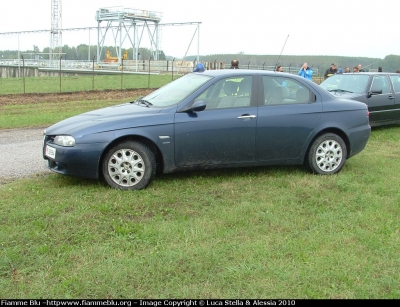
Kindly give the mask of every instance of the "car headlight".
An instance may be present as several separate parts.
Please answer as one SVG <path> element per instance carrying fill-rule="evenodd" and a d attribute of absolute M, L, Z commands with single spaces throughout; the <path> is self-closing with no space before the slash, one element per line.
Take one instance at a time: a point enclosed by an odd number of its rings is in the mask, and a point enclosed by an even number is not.
<path fill-rule="evenodd" d="M 61 136 L 56 136 L 54 140 L 54 144 L 60 145 L 61 146 L 70 147 L 75 146 L 75 140 L 72 136 L 64 135 L 59 135 Z"/>

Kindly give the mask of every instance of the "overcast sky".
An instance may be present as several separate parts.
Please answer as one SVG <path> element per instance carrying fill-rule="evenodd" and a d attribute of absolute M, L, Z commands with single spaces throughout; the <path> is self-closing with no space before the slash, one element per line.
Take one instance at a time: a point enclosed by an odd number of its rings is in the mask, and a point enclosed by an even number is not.
<path fill-rule="evenodd" d="M 115 7 L 120 6 L 126 8 L 155 11 L 163 15 L 161 23 L 174 23 L 201 22 L 199 51 L 200 55 L 228 53 L 263 54 L 279 55 L 283 49 L 282 55 L 329 55 L 383 58 L 387 55 L 393 54 L 400 55 L 399 0 L 381 0 L 377 1 L 355 0 L 337 0 L 333 1 L 321 0 L 245 0 L 241 1 L 223 0 L 207 0 L 197 1 L 169 0 L 124 1 L 118 0 L 62 0 L 62 28 L 96 27 L 95 13 L 100 8 Z M 2 0 L 0 12 L 0 33 L 51 29 L 51 0 Z M 161 36 L 161 49 L 168 55 L 178 57 L 197 54 L 197 36 L 194 37 L 196 26 L 163 26 Z M 50 34 L 39 34 L 19 35 L 0 35 L 0 50 L 17 49 L 19 44 L 20 50 L 32 49 L 34 43 L 41 49 L 50 45 Z M 73 46 L 80 44 L 97 45 L 97 31 L 77 31 L 62 33 L 62 44 Z"/>

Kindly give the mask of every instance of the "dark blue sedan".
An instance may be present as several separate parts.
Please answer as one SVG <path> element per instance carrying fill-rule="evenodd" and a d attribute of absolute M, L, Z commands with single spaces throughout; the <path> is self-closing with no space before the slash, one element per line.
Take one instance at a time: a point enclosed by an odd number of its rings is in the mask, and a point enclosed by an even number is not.
<path fill-rule="evenodd" d="M 318 174 L 334 174 L 341 170 L 346 160 L 365 149 L 371 130 L 369 123 L 367 106 L 361 102 L 336 98 L 316 84 L 303 78 L 289 74 L 256 70 L 211 70 L 200 73 L 191 73 L 181 77 L 148 95 L 131 102 L 86 113 L 66 119 L 47 128 L 44 134 L 43 156 L 49 169 L 60 174 L 93 178 L 103 177 L 109 185 L 115 188 L 133 190 L 142 189 L 149 185 L 156 173 L 167 173 L 191 169 L 272 165 L 288 165 L 303 164 L 312 172 Z"/>

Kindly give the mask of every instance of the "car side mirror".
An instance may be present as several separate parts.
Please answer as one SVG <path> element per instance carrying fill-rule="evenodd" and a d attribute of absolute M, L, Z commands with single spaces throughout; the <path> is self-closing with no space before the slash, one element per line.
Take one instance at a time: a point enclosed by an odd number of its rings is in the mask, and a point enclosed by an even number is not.
<path fill-rule="evenodd" d="M 372 90 L 374 91 L 369 91 L 368 94 L 368 98 L 369 98 L 374 95 L 382 94 L 382 90 Z"/>
<path fill-rule="evenodd" d="M 204 101 L 200 100 L 201 101 L 196 101 L 192 106 L 187 109 L 187 112 L 195 112 L 202 111 L 206 109 L 206 103 Z"/>

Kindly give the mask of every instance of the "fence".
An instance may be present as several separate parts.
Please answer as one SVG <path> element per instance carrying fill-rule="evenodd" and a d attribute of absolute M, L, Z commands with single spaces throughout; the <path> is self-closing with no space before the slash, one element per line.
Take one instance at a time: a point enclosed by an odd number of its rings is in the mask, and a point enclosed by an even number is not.
<path fill-rule="evenodd" d="M 53 61 L 41 59 L 26 59 L 22 58 L 17 60 L 0 60 L 0 77 L 4 79 L 0 84 L 0 94 L 35 93 L 40 92 L 87 91 L 92 90 L 142 88 L 157 88 L 184 74 L 192 72 L 197 62 L 193 61 L 171 60 L 167 61 L 145 60 L 123 60 L 119 63 L 115 61 L 97 63 L 94 58 L 90 61 L 73 61 L 61 59 Z M 276 65 L 254 65 L 249 62 L 245 64 L 241 64 L 239 68 L 274 71 Z M 207 70 L 226 69 L 231 67 L 223 62 L 202 62 Z M 283 67 L 284 72 L 297 74 L 298 67 Z M 320 83 L 318 69 L 313 68 L 316 83 Z M 12 82 L 5 78 L 14 78 Z"/>

